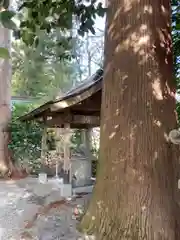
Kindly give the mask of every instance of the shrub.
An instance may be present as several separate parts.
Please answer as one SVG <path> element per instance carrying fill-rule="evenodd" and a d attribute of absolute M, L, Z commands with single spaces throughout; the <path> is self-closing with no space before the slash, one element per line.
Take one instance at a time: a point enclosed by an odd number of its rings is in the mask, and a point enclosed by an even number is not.
<path fill-rule="evenodd" d="M 10 142 L 9 147 L 13 152 L 15 161 L 19 164 L 28 166 L 29 167 L 34 171 L 40 167 L 40 162 L 38 159 L 40 158 L 41 150 L 41 142 L 43 126 L 39 124 L 36 122 L 22 122 L 18 120 L 19 117 L 24 114 L 28 112 L 32 107 L 31 105 L 23 104 L 15 104 L 12 108 L 12 120 L 10 124 L 11 138 L 11 144 Z"/>

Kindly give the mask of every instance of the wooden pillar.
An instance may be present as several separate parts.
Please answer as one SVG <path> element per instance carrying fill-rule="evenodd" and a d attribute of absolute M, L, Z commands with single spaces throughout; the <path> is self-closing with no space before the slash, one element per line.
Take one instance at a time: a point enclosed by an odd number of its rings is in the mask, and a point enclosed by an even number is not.
<path fill-rule="evenodd" d="M 63 136 L 64 132 L 62 128 L 56 128 L 55 131 L 56 140 L 55 138 L 56 142 L 56 151 L 58 155 L 60 155 L 61 158 L 62 152 L 63 147 L 62 149 L 63 143 Z"/>
<path fill-rule="evenodd" d="M 81 179 L 82 182 L 83 180 L 85 185 L 90 183 L 91 182 L 92 172 L 92 162 L 91 145 L 91 129 L 84 129 L 82 133 L 82 143 L 84 147 L 85 159 L 81 164 L 83 164 L 83 168 L 80 170 L 81 174 L 82 175 L 84 179 Z"/>
<path fill-rule="evenodd" d="M 56 148 L 56 156 L 57 154 L 56 159 L 56 177 L 58 177 L 59 167 L 61 161 L 62 163 L 62 155 L 63 139 L 63 129 L 61 128 L 55 128 L 55 132 Z"/>
<path fill-rule="evenodd" d="M 84 129 L 81 134 L 82 139 L 82 143 L 86 148 L 86 152 L 88 159 L 88 160 L 92 160 L 88 158 L 92 157 L 91 156 L 91 129 Z"/>
<path fill-rule="evenodd" d="M 70 184 L 72 180 L 71 163 L 71 155 L 70 151 L 71 145 L 71 138 L 72 132 L 71 134 L 70 124 L 65 124 L 64 127 L 64 171 L 67 173 L 69 173 L 69 180 Z"/>
<path fill-rule="evenodd" d="M 41 148 L 41 161 L 44 165 L 45 163 L 47 151 L 47 142 L 46 144 L 47 138 L 47 129 L 48 128 L 44 127 L 42 135 Z"/>

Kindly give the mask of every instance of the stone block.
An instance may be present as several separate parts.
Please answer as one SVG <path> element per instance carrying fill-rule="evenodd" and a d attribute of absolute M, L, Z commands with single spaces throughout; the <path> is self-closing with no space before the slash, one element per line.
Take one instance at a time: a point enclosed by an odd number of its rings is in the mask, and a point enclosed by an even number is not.
<path fill-rule="evenodd" d="M 67 198 L 67 197 L 71 197 L 72 195 L 72 185 L 70 184 L 62 184 L 60 185 L 61 191 L 61 196 Z"/>

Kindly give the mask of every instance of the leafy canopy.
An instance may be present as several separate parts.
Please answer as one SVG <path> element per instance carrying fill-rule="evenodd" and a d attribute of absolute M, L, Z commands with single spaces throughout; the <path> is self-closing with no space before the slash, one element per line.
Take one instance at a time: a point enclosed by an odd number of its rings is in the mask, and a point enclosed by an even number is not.
<path fill-rule="evenodd" d="M 90 31 L 95 34 L 94 27 L 96 15 L 104 16 L 104 9 L 101 2 L 97 4 L 97 0 L 93 0 L 89 1 L 89 0 L 84 1 L 80 0 L 79 1 L 71 0 L 41 0 L 43 1 L 35 0 L 24 0 L 23 4 L 21 5 L 19 9 L 24 11 L 24 16 L 23 20 L 20 25 L 22 31 L 21 33 L 25 32 L 31 34 L 32 40 L 37 29 L 44 29 L 48 32 L 57 27 L 64 31 L 72 29 L 73 18 L 78 19 L 80 24 L 79 26 L 78 33 L 83 35 L 85 31 L 86 32 Z"/>
<path fill-rule="evenodd" d="M 79 22 L 77 32 L 83 36 L 85 32 L 91 31 L 94 35 L 95 31 L 94 27 L 96 16 L 104 16 L 105 10 L 101 2 L 96 2 L 99 0 L 77 0 L 79 1 L 71 0 L 40 0 L 23 0 L 18 7 L 17 15 L 15 12 L 8 10 L 9 0 L 0 0 L 0 23 L 5 27 L 14 30 L 14 36 L 17 38 L 21 38 L 28 45 L 38 45 L 39 41 L 39 38 L 37 33 L 41 30 L 45 31 L 49 33 L 58 28 L 64 34 L 61 34 L 65 36 L 57 41 L 57 45 L 63 46 L 68 49 L 68 43 L 71 42 L 72 37 L 71 35 L 73 23 L 74 19 Z M 19 29 L 14 22 L 14 17 L 18 17 L 20 24 Z"/>
<path fill-rule="evenodd" d="M 65 45 L 67 48 L 67 43 L 71 38 L 71 34 L 73 23 L 73 19 L 79 22 L 77 31 L 80 35 L 84 35 L 84 33 L 90 31 L 95 34 L 94 24 L 95 26 L 95 20 L 97 15 L 103 17 L 106 9 L 104 8 L 102 3 L 97 0 L 33 0 L 23 0 L 18 9 L 18 14 L 16 14 L 12 11 L 7 10 L 9 4 L 9 0 L 0 0 L 0 23 L 6 27 L 14 30 L 16 38 L 22 38 L 24 42 L 28 45 L 38 44 L 39 40 L 37 33 L 39 30 L 43 30 L 49 33 L 58 28 L 64 33 L 65 39 L 61 38 L 58 43 L 60 45 Z M 172 17 L 173 23 L 173 30 L 175 33 L 173 37 L 174 43 L 174 48 L 176 52 L 178 52 L 180 41 L 179 31 L 180 29 L 180 7 L 179 0 L 171 0 L 173 11 Z M 15 16 L 19 15 L 20 25 L 18 30 L 13 20 Z"/>
<path fill-rule="evenodd" d="M 24 14 L 21 20 L 20 27 L 19 37 L 21 37 L 26 44 L 32 45 L 33 43 L 37 44 L 38 42 L 37 31 L 44 30 L 49 33 L 54 29 L 58 28 L 67 35 L 66 40 L 71 40 L 71 34 L 67 34 L 69 30 L 71 32 L 73 25 L 73 20 L 75 19 L 79 22 L 79 26 L 77 30 L 78 34 L 83 36 L 85 32 L 91 31 L 94 35 L 95 31 L 94 28 L 96 16 L 104 16 L 105 10 L 101 2 L 97 3 L 97 0 L 93 0 L 89 1 L 89 0 L 84 1 L 80 0 L 79 1 L 71 0 L 41 0 L 43 1 L 35 0 L 24 0 L 22 4 L 18 9 Z M 66 44 L 66 41 L 62 41 L 57 44 L 61 45 Z"/>

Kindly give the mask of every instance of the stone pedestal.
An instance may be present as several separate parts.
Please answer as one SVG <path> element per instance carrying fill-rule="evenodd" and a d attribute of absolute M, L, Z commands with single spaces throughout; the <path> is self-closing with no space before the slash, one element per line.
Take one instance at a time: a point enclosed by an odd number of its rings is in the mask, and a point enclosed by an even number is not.
<path fill-rule="evenodd" d="M 92 183 L 91 176 L 92 178 L 92 157 L 93 157 L 91 153 L 90 135 L 91 131 L 90 129 L 83 129 L 81 133 L 81 140 L 82 144 L 79 147 L 80 152 L 80 156 L 76 155 L 72 156 L 71 160 L 72 178 L 72 183 L 73 187 L 81 187 L 91 185 Z"/>
<path fill-rule="evenodd" d="M 62 184 L 61 187 L 61 197 L 65 197 L 65 198 L 73 196 L 72 195 L 72 185 L 70 184 Z"/>
<path fill-rule="evenodd" d="M 91 174 L 92 176 L 91 167 L 91 160 L 87 159 L 72 159 L 72 172 L 73 182 L 72 180 L 73 187 L 78 187 L 90 185 L 92 181 L 91 180 Z"/>

